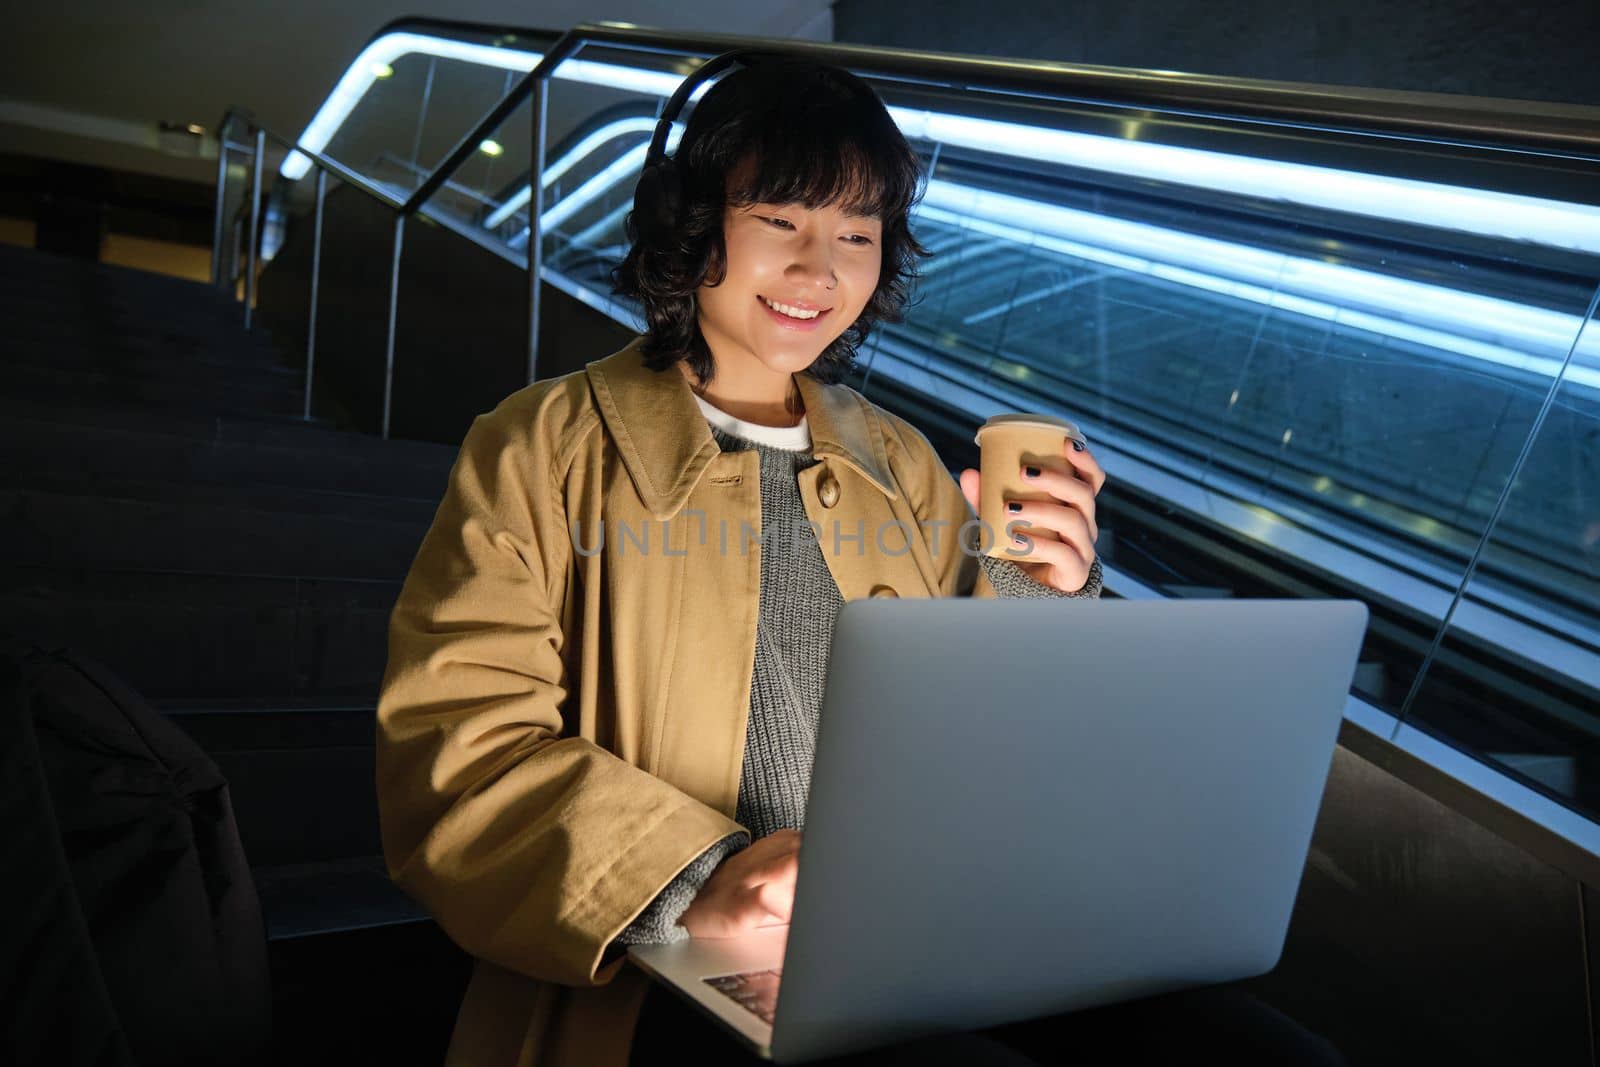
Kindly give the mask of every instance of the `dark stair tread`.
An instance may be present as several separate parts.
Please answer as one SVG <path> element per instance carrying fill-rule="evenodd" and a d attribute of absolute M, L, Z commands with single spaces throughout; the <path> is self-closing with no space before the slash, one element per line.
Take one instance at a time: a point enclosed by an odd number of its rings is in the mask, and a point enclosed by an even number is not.
<path fill-rule="evenodd" d="M 69 646 L 107 665 L 158 706 L 223 709 L 230 700 L 257 699 L 264 705 L 342 708 L 373 703 L 387 660 L 387 633 L 398 582 L 361 588 L 348 583 L 265 583 L 243 580 L 199 582 L 191 578 L 148 575 L 151 594 L 140 596 L 138 583 L 126 582 L 99 597 L 74 595 L 74 584 L 20 581 L 0 596 L 0 629 L 48 648 Z"/>
<path fill-rule="evenodd" d="M 8 382 L 6 406 L 66 406 L 84 402 L 97 406 L 118 406 L 151 413 L 182 413 L 196 415 L 272 415 L 287 417 L 303 412 L 303 394 L 294 390 L 249 388 L 236 391 L 177 383 L 96 382 L 90 381 L 72 383 L 45 380 L 20 382 L 13 375 Z"/>
<path fill-rule="evenodd" d="M 271 350 L 247 358 L 229 354 L 233 346 L 212 343 L 204 351 L 173 352 L 171 338 L 153 338 L 137 345 L 124 338 L 112 343 L 97 339 L 97 331 L 85 326 L 80 339 L 53 328 L 31 336 L 20 323 L 11 329 L 6 350 L 0 354 L 0 370 L 16 367 L 56 368 L 75 373 L 100 372 L 161 381 L 191 379 L 210 381 L 243 380 L 262 385 L 284 385 L 303 390 L 304 369 L 284 365 Z"/>
<path fill-rule="evenodd" d="M 7 359 L 0 362 L 0 374 L 4 374 L 8 390 L 24 396 L 35 390 L 48 394 L 67 388 L 86 391 L 127 390 L 141 396 L 168 393 L 199 397 L 216 394 L 225 397 L 233 394 L 265 402 L 292 401 L 303 407 L 303 384 L 293 376 L 252 368 L 170 367 L 156 373 L 116 362 L 102 363 Z"/>
<path fill-rule="evenodd" d="M 12 468 L 0 475 L 0 490 L 67 498 L 92 498 L 99 501 L 171 506 L 190 512 L 240 511 L 381 520 L 418 523 L 425 527 L 438 507 L 436 498 L 311 486 L 243 485 L 232 482 L 189 479 L 181 481 L 103 473 L 91 470 L 62 471 Z M 6 450 L 0 447 L 0 459 L 6 458 Z"/>
<path fill-rule="evenodd" d="M 162 700 L 151 701 L 209 753 L 231 753 L 315 749 L 332 747 L 365 748 L 374 745 L 377 720 L 373 701 L 336 703 L 302 696 L 299 701 L 278 701 L 276 707 L 228 707 L 226 700 L 195 698 L 184 701 Z M 371 688 L 375 692 L 378 686 L 376 677 Z"/>
<path fill-rule="evenodd" d="M 273 997 L 272 1063 L 302 1067 L 360 1063 L 443 1064 L 474 961 L 431 920 L 276 939 L 267 944 Z"/>
<path fill-rule="evenodd" d="M 247 696 L 227 696 L 198 695 L 151 700 L 152 705 L 162 712 L 180 720 L 185 716 L 316 715 L 320 714 L 375 717 L 376 709 L 372 700 L 339 701 L 316 695 L 282 698 L 253 695 Z"/>
<path fill-rule="evenodd" d="M 321 862 L 257 867 L 252 870 L 270 941 L 405 923 L 432 921 L 426 911 L 400 890 L 388 876 L 383 856 L 363 856 Z"/>
<path fill-rule="evenodd" d="M 225 304 L 233 302 L 227 295 L 206 283 L 119 265 L 91 261 L 72 256 L 16 246 L 0 245 L 0 276 L 35 280 L 42 284 L 97 285 L 110 291 L 146 295 L 154 294 L 198 302 Z"/>
<path fill-rule="evenodd" d="M 370 737 L 361 744 L 304 744 L 262 748 L 209 748 L 200 744 L 228 782 L 233 811 L 247 855 L 255 865 L 305 864 L 381 852 L 374 741 Z"/>
<path fill-rule="evenodd" d="M 413 561 L 428 523 L 420 516 L 394 517 L 271 511 L 239 506 L 209 510 L 191 503 L 108 499 L 0 487 L 0 540 L 10 543 L 9 560 L 15 564 L 65 566 L 79 564 L 126 569 L 199 570 L 219 573 L 292 575 L 305 578 L 403 578 Z"/>
<path fill-rule="evenodd" d="M 434 464 L 447 472 L 460 446 L 399 439 L 388 439 L 337 428 L 324 419 L 303 420 L 298 412 L 288 413 L 242 412 L 214 414 L 137 409 L 68 394 L 56 402 L 37 397 L 25 399 L 0 391 L 0 419 L 27 419 L 66 427 L 77 426 L 236 444 L 269 444 L 276 447 L 310 449 L 324 446 L 355 454 L 402 458 L 421 464 Z"/>
<path fill-rule="evenodd" d="M 339 607 L 380 608 L 392 605 L 404 578 L 331 577 L 309 578 L 293 575 L 224 573 L 200 570 L 98 567 L 78 562 L 61 565 L 25 565 L 0 560 L 0 596 L 92 604 L 102 607 L 135 604 L 197 608 L 311 608 L 328 611 Z"/>
<path fill-rule="evenodd" d="M 31 475 L 92 471 L 98 476 L 184 484 L 242 486 L 364 494 L 438 502 L 447 486 L 448 463 L 415 461 L 402 456 L 373 455 L 371 449 L 330 447 L 324 442 L 308 442 L 309 447 L 288 447 L 274 443 L 241 443 L 148 433 L 128 429 L 60 424 L 20 418 L 0 421 L 0 471 L 0 483 L 25 484 Z"/>

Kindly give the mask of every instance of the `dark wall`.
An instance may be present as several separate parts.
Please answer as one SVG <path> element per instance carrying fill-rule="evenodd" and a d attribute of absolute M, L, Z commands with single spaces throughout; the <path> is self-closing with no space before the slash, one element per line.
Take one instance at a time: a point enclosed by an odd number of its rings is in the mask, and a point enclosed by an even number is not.
<path fill-rule="evenodd" d="M 1490 0 L 1255 0 L 1123 0 L 1117 3 L 1019 0 L 999 6 L 980 0 L 943 0 L 935 5 L 903 0 L 840 0 L 834 5 L 836 38 L 843 42 L 1290 81 L 1600 104 L 1600 65 L 1593 61 L 1600 34 L 1600 5 L 1591 0 L 1544 0 L 1526 5 Z"/>
<path fill-rule="evenodd" d="M 194 246 L 211 246 L 214 209 L 214 185 L 204 184 L 0 152 L 0 215 L 32 220 L 36 223 L 38 249 L 90 260 L 98 259 L 107 232 Z"/>

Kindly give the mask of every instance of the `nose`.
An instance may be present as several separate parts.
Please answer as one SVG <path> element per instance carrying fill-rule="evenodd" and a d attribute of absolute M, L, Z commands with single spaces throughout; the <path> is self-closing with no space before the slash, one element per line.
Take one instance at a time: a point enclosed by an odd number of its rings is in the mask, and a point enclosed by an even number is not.
<path fill-rule="evenodd" d="M 786 270 L 786 280 L 798 287 L 808 291 L 833 290 L 838 282 L 833 265 L 833 249 L 831 240 L 816 234 L 806 236 L 794 246 L 794 259 Z"/>

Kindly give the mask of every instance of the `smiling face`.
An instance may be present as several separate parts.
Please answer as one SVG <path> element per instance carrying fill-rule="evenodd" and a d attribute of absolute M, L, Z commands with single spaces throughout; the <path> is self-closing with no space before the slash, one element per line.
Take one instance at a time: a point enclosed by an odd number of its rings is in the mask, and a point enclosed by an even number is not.
<path fill-rule="evenodd" d="M 812 209 L 799 204 L 759 204 L 727 207 L 724 216 L 725 273 L 719 285 L 702 285 L 697 291 L 699 327 L 720 371 L 737 363 L 742 374 L 757 370 L 756 363 L 781 379 L 809 367 L 860 315 L 876 289 L 880 277 L 882 224 L 876 217 L 851 215 L 834 203 Z"/>

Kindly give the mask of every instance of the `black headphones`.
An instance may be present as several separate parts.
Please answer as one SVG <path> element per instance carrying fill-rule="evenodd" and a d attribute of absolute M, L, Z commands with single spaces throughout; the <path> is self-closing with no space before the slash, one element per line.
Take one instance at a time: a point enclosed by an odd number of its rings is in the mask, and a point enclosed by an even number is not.
<path fill-rule="evenodd" d="M 698 86 L 735 63 L 749 66 L 758 61 L 781 58 L 781 54 L 748 49 L 739 49 L 712 57 L 684 79 L 664 106 L 651 140 L 635 192 L 633 217 L 639 236 L 654 245 L 659 245 L 678 220 L 682 195 L 682 174 L 673 158 L 666 156 L 666 144 L 672 124 Z"/>

